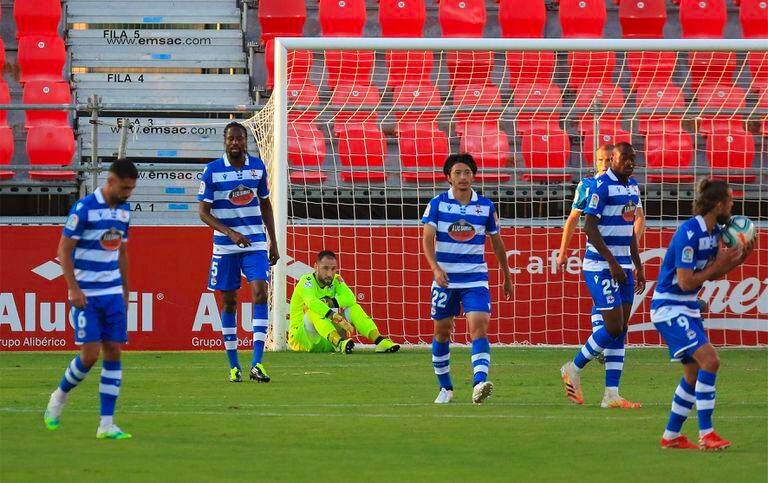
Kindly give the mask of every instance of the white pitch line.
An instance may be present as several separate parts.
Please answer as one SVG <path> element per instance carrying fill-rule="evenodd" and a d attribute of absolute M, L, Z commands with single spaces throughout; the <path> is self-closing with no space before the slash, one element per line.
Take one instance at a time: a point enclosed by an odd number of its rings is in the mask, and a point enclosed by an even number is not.
<path fill-rule="evenodd" d="M 330 417 L 347 418 L 414 418 L 421 419 L 425 418 L 454 419 L 503 419 L 516 420 L 520 419 L 543 420 L 573 420 L 626 421 L 626 418 L 615 417 L 580 415 L 525 415 L 503 414 L 446 414 L 439 409 L 435 408 L 435 412 L 430 414 L 402 414 L 380 413 L 312 413 L 308 412 L 300 413 L 284 413 L 274 412 L 233 410 L 225 412 L 219 411 L 156 411 L 121 409 L 120 414 L 151 414 L 171 416 L 232 416 L 239 417 L 246 416 L 285 418 L 301 417 L 312 418 L 325 418 Z M 755 420 L 768 419 L 768 416 L 740 415 L 718 415 L 718 420 Z M 0 407 L 0 412 L 11 413 L 41 413 L 40 409 Z M 631 420 L 660 420 L 654 416 L 632 416 Z M 92 410 L 69 409 L 68 412 L 85 413 L 92 413 Z"/>

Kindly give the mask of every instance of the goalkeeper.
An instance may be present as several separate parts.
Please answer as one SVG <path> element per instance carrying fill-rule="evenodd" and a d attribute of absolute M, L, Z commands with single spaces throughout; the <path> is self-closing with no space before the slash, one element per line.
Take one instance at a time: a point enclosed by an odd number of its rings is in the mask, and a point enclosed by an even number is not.
<path fill-rule="evenodd" d="M 356 330 L 376 345 L 375 351 L 380 353 L 397 352 L 401 346 L 382 336 L 374 322 L 357 302 L 355 296 L 338 272 L 337 256 L 332 251 L 322 251 L 317 254 L 314 273 L 302 276 L 296 284 L 290 303 L 290 327 L 288 337 L 288 344 L 292 350 L 304 352 L 330 352 L 337 351 L 348 354 L 355 348 L 352 336 Z"/>

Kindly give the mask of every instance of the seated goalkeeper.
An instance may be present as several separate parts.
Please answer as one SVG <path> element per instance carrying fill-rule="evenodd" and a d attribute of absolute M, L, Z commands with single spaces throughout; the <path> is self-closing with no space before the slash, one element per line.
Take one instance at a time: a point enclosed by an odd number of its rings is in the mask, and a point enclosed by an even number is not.
<path fill-rule="evenodd" d="M 292 350 L 304 352 L 330 352 L 337 351 L 347 354 L 353 351 L 354 345 L 352 337 L 356 329 L 358 333 L 376 344 L 375 352 L 384 353 L 397 352 L 401 346 L 382 336 L 374 322 L 357 302 L 354 294 L 338 273 L 337 256 L 331 251 L 320 251 L 317 256 L 314 273 L 302 276 L 296 284 L 290 303 L 290 327 L 288 337 L 288 344 Z"/>

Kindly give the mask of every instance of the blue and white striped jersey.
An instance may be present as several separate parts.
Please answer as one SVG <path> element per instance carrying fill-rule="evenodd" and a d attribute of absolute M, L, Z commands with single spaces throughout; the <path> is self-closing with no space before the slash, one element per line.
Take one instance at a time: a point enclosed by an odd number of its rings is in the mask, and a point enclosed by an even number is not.
<path fill-rule="evenodd" d="M 248 154 L 242 169 L 237 169 L 231 165 L 225 154 L 222 158 L 218 158 L 207 165 L 203 173 L 197 200 L 212 203 L 211 213 L 226 226 L 247 236 L 251 243 L 249 247 L 239 248 L 224 233 L 214 230 L 213 254 L 228 254 L 250 251 L 267 250 L 266 234 L 261 214 L 259 199 L 269 198 L 266 168 L 262 160 Z"/>
<path fill-rule="evenodd" d="M 606 173 L 595 179 L 584 213 L 599 217 L 598 228 L 603 240 L 622 268 L 633 269 L 630 253 L 630 245 L 633 234 L 636 211 L 641 206 L 639 187 L 634 179 L 630 178 L 627 185 L 622 184 L 610 168 Z M 609 265 L 588 240 L 583 267 L 583 271 L 600 271 L 609 269 Z"/>
<path fill-rule="evenodd" d="M 572 205 L 572 209 L 583 211 L 586 206 L 588 197 L 590 193 L 594 186 L 595 178 L 591 177 L 586 177 L 581 179 L 576 188 L 576 189 Z"/>
<path fill-rule="evenodd" d="M 122 280 L 119 270 L 118 258 L 121 244 L 128 241 L 128 231 L 130 216 L 130 209 L 128 203 L 121 203 L 113 209 L 105 201 L 100 187 L 91 194 L 78 201 L 71 209 L 63 231 L 63 236 L 77 241 L 73 254 L 74 274 L 80 288 L 87 297 L 117 294 L 123 294 Z"/>
<path fill-rule="evenodd" d="M 677 230 L 673 236 L 662 263 L 657 284 L 655 288 L 651 303 L 651 321 L 656 322 L 665 322 L 679 315 L 684 315 L 694 318 L 700 318 L 700 310 L 697 296 L 701 286 L 689 291 L 684 291 L 679 287 L 676 272 L 677 268 L 685 268 L 700 272 L 716 255 L 718 248 L 717 244 L 720 231 L 720 227 L 716 225 L 711 233 L 707 232 L 705 221 L 701 216 L 696 216 L 684 222 Z"/>
<path fill-rule="evenodd" d="M 488 287 L 488 268 L 484 258 L 484 253 L 486 234 L 493 235 L 499 233 L 499 222 L 494 204 L 490 199 L 480 196 L 473 190 L 471 200 L 466 206 L 455 199 L 452 189 L 431 199 L 425 211 L 421 222 L 436 227 L 436 260 L 440 266 L 448 275 L 450 289 L 456 289 L 478 287 Z"/>

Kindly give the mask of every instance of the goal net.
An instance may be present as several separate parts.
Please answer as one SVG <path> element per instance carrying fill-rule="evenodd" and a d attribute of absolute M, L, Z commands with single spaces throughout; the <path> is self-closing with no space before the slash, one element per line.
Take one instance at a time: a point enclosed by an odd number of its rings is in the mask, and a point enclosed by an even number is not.
<path fill-rule="evenodd" d="M 728 179 L 736 196 L 734 213 L 748 215 L 758 226 L 758 249 L 748 262 L 723 280 L 705 284 L 700 297 L 710 305 L 704 317 L 713 342 L 724 345 L 768 345 L 768 256 L 766 170 L 768 95 L 768 55 L 764 42 L 741 40 L 610 40 L 610 51 L 605 40 L 515 39 L 392 39 L 294 38 L 275 42 L 275 89 L 265 108 L 247 122 L 270 169 L 273 202 L 282 257 L 272 276 L 272 348 L 286 349 L 287 303 L 297 278 L 312 271 L 317 251 L 336 251 L 342 275 L 383 334 L 400 343 L 421 344 L 431 342 L 430 298 L 431 272 L 422 254 L 420 218 L 429 199 L 449 188 L 441 169 L 448 153 L 470 152 L 479 166 L 475 189 L 496 203 L 514 285 L 514 299 L 504 302 L 498 266 L 489 245 L 486 252 L 493 303 L 489 337 L 492 343 L 559 345 L 580 343 L 590 331 L 591 299 L 579 272 L 586 237 L 578 228 L 565 255 L 565 270 L 557 271 L 560 240 L 579 179 L 594 174 L 596 149 L 603 144 L 632 143 L 638 155 L 634 176 L 640 184 L 648 228 L 639 243 L 649 282 L 645 292 L 635 297 L 628 343 L 660 344 L 648 314 L 656 274 L 674 229 L 690 215 L 696 179 L 706 176 Z M 469 341 L 465 320 L 457 317 L 454 341 Z"/>

